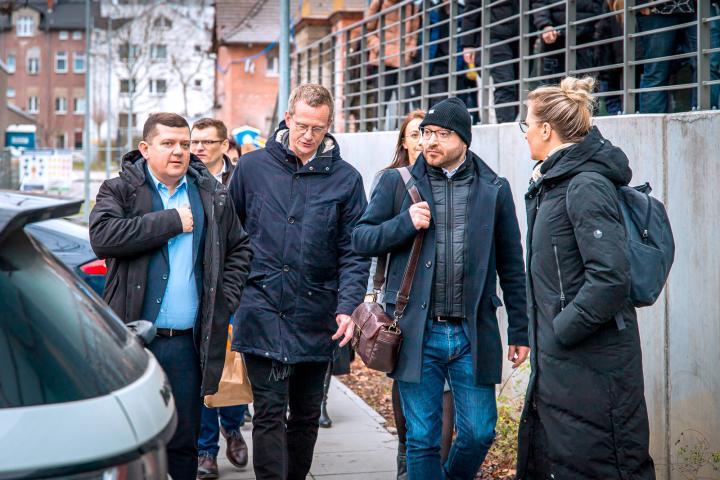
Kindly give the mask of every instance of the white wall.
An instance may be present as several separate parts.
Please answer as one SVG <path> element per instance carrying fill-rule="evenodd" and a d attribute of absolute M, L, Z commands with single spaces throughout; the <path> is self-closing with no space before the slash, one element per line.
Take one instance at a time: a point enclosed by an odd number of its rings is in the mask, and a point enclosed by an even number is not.
<path fill-rule="evenodd" d="M 664 294 L 654 306 L 638 310 L 642 342 L 646 393 L 651 429 L 651 449 L 659 479 L 716 479 L 720 477 L 711 464 L 711 455 L 720 449 L 720 112 L 701 112 L 672 115 L 640 115 L 598 118 L 596 123 L 603 135 L 624 150 L 630 159 L 633 175 L 632 185 L 650 181 L 654 195 L 665 203 L 673 228 L 676 245 L 675 262 Z M 510 181 L 524 239 L 526 228 L 524 197 L 532 167 L 527 145 L 517 124 L 474 126 L 471 149 L 482 157 L 488 165 Z M 368 190 L 375 172 L 390 163 L 396 139 L 396 132 L 337 134 L 343 158 L 359 168 Z"/>

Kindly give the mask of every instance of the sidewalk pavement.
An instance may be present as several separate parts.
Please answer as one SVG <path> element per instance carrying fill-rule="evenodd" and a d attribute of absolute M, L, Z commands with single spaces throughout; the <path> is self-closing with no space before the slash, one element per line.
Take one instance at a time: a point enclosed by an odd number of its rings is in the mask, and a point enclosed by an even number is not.
<path fill-rule="evenodd" d="M 330 429 L 320 428 L 319 436 L 315 448 L 314 459 L 308 479 L 329 480 L 394 480 L 396 476 L 396 461 L 397 439 L 383 427 L 384 419 L 334 376 L 329 393 L 328 413 L 334 424 Z M 221 437 L 221 447 L 218 459 L 220 480 L 244 480 L 255 479 L 252 468 L 252 454 L 251 425 L 247 424 L 243 428 L 243 435 L 249 447 L 250 459 L 247 467 L 242 470 L 235 469 L 226 459 L 224 441 Z"/>

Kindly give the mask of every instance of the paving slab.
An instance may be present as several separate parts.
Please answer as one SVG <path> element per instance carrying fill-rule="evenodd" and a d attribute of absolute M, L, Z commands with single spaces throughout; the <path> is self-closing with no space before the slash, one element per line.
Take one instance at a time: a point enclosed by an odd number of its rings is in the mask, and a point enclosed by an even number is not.
<path fill-rule="evenodd" d="M 328 429 L 320 428 L 309 479 L 328 480 L 394 480 L 397 445 L 397 438 L 384 428 L 384 419 L 337 378 L 333 378 L 329 392 L 328 411 L 334 425 Z M 218 465 L 221 480 L 255 480 L 252 468 L 252 426 L 248 424 L 242 428 L 243 436 L 248 444 L 250 458 L 248 466 L 240 471 L 229 463 L 225 455 L 224 439 L 221 438 L 221 447 L 218 459 Z"/>

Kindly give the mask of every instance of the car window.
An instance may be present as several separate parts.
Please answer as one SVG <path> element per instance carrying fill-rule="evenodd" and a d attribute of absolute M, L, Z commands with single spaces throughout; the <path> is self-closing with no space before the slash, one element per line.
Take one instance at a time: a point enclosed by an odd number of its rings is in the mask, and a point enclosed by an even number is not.
<path fill-rule="evenodd" d="M 23 231 L 18 231 L 5 240 L 0 247 L 0 408 L 56 403 L 86 399 L 104 395 L 123 387 L 140 377 L 147 366 L 147 354 L 120 321 L 86 284 L 73 275 L 39 244 L 30 240 Z"/>

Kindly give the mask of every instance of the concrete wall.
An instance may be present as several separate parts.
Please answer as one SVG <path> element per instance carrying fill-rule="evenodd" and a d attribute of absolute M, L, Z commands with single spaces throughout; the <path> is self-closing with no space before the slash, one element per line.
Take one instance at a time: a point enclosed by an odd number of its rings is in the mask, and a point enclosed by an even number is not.
<path fill-rule="evenodd" d="M 659 479 L 720 479 L 720 459 L 713 465 L 712 454 L 720 455 L 720 252 L 720 186 L 720 111 L 671 115 L 643 115 L 597 118 L 596 123 L 603 135 L 624 150 L 630 159 L 634 185 L 650 181 L 654 195 L 665 203 L 672 223 L 676 245 L 675 261 L 665 293 L 654 306 L 638 310 L 642 342 L 646 394 L 651 430 L 651 449 Z M 474 126 L 472 149 L 500 174 L 510 180 L 524 239 L 526 228 L 524 198 L 532 166 L 524 137 L 516 124 Z M 396 139 L 396 132 L 376 132 L 361 134 L 338 134 L 338 138 L 344 158 L 356 166 L 363 175 L 367 190 L 376 172 L 390 162 Z"/>

